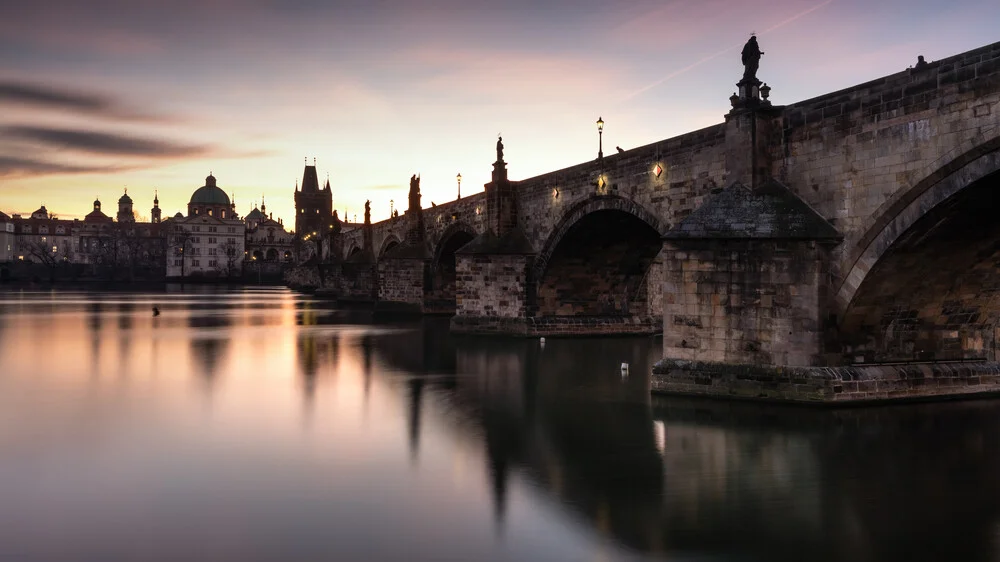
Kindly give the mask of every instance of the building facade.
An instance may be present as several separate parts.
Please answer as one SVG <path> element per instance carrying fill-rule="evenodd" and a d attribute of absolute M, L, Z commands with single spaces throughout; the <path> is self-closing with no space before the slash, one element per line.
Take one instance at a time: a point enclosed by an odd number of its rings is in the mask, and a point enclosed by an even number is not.
<path fill-rule="evenodd" d="M 273 214 L 267 215 L 266 206 L 262 201 L 260 208 L 255 207 L 244 219 L 246 227 L 246 257 L 249 262 L 285 263 L 294 261 L 295 234 L 284 230 L 283 221 L 274 219 Z"/>
<path fill-rule="evenodd" d="M 70 262 L 74 260 L 75 253 L 74 236 L 74 221 L 55 218 L 43 205 L 26 218 L 19 215 L 13 215 L 15 241 L 14 248 L 17 255 L 16 260 L 50 265 L 63 262 Z"/>
<path fill-rule="evenodd" d="M 15 244 L 14 223 L 10 217 L 0 211 L 0 263 L 12 262 L 15 258 Z"/>
<path fill-rule="evenodd" d="M 167 278 L 229 278 L 241 276 L 245 253 L 246 225 L 239 218 L 229 197 L 217 184 L 215 176 L 209 175 L 204 186 L 195 190 L 188 204 L 188 213 L 186 217 L 179 213 L 161 223 L 167 244 L 166 273 Z"/>

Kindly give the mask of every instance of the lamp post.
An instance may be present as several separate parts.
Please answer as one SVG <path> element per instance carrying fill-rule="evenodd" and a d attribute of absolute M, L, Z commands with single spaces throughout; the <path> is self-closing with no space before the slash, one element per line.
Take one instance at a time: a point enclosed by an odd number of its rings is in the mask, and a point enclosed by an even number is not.
<path fill-rule="evenodd" d="M 598 127 L 599 137 L 599 147 L 598 158 L 603 159 L 602 141 L 602 137 L 604 122 L 600 116 L 596 123 Z"/>
<path fill-rule="evenodd" d="M 458 190 L 457 195 L 457 199 L 461 199 L 461 183 L 462 177 L 460 173 L 458 173 L 456 177 L 457 181 Z"/>
<path fill-rule="evenodd" d="M 392 198 L 390 201 L 390 219 L 393 218 L 394 208 L 394 201 Z"/>

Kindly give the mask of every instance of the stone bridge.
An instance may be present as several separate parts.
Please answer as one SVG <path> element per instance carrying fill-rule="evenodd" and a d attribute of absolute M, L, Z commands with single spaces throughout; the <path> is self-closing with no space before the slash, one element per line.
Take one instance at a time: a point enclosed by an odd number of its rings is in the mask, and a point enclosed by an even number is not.
<path fill-rule="evenodd" d="M 501 150 L 486 192 L 429 209 L 410 208 L 405 215 L 343 235 L 344 259 L 368 264 L 369 280 L 357 285 L 382 307 L 453 313 L 452 327 L 457 331 L 525 335 L 664 332 L 664 355 L 674 360 L 724 364 L 810 366 L 946 360 L 995 360 L 1000 304 L 1000 195 L 1000 62 L 1000 42 L 785 107 L 771 104 L 766 84 L 742 82 L 721 124 L 528 179 L 509 181 Z"/>

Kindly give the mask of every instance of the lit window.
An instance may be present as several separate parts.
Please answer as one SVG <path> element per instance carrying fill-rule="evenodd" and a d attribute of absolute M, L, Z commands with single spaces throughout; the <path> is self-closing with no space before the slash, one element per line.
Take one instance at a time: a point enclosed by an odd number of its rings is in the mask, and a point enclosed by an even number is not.
<path fill-rule="evenodd" d="M 52 248 L 52 252 L 55 253 L 59 250 L 58 249 L 57 246 L 53 246 Z"/>
<path fill-rule="evenodd" d="M 209 209 L 208 211 L 208 215 L 211 216 L 213 216 L 213 210 Z"/>

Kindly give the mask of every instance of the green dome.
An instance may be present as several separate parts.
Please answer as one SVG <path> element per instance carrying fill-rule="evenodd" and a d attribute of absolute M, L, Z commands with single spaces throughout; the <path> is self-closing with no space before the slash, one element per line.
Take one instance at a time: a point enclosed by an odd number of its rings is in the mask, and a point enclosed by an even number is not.
<path fill-rule="evenodd" d="M 216 180 L 214 176 L 210 175 L 206 178 L 206 184 L 195 191 L 191 197 L 190 204 L 199 205 L 219 205 L 230 206 L 230 200 L 227 194 L 220 188 L 216 186 Z"/>

